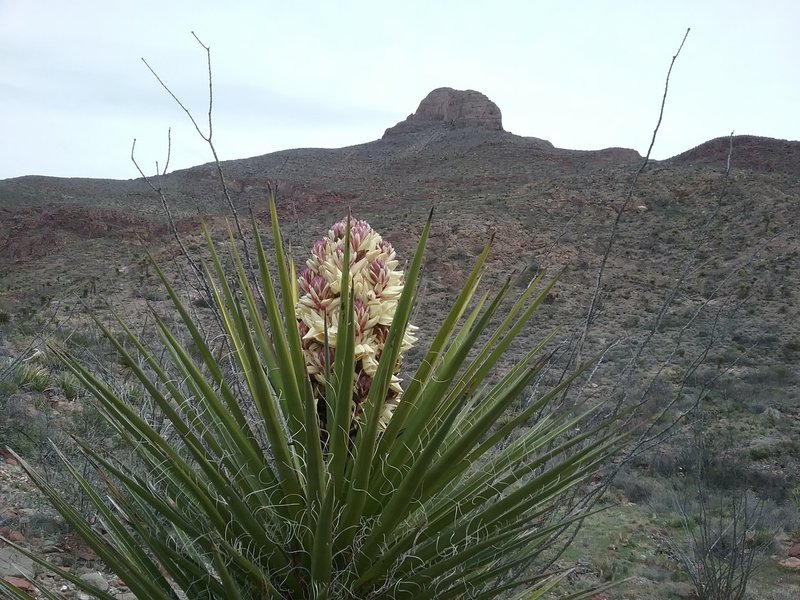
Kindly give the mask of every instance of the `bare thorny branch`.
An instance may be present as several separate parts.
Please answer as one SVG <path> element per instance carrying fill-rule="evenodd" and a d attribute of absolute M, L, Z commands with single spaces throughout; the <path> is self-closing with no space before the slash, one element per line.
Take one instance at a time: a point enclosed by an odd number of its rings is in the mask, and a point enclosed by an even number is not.
<path fill-rule="evenodd" d="M 720 306 L 714 313 L 710 332 L 705 343 L 685 369 L 678 387 L 667 402 L 658 408 L 657 414 L 650 419 L 633 444 L 622 458 L 613 465 L 606 478 L 606 486 L 610 483 L 623 466 L 635 457 L 651 449 L 673 434 L 678 425 L 686 421 L 687 413 L 683 412 L 672 419 L 663 427 L 659 426 L 681 397 L 690 379 L 707 358 L 708 354 L 717 342 L 722 313 L 726 306 Z M 629 379 L 637 367 L 645 349 L 650 346 L 666 315 L 667 311 L 691 272 L 700 246 L 696 246 L 686 263 L 682 272 L 669 291 L 647 334 L 637 345 L 633 354 L 621 372 L 613 388 L 623 387 L 624 392 L 611 411 L 617 413 L 627 402 L 632 392 L 632 387 L 624 385 L 624 379 Z M 766 240 L 737 267 L 731 270 L 706 296 L 679 331 L 668 356 L 660 362 L 656 371 L 649 379 L 645 388 L 634 403 L 634 407 L 640 407 L 646 402 L 665 369 L 671 364 L 687 331 L 716 298 L 721 290 L 744 268 L 754 260 L 762 246 L 770 241 Z M 721 188 L 715 209 L 707 219 L 702 229 L 706 233 L 711 230 L 727 195 L 730 181 L 729 177 L 733 150 L 733 131 L 729 138 L 729 149 Z M 699 400 L 711 385 L 735 365 L 731 365 L 708 381 L 703 382 L 692 407 L 696 407 Z M 625 421 L 626 425 L 631 425 L 635 415 L 632 411 Z M 738 311 L 747 299 L 745 298 L 735 306 L 733 312 Z"/>
<path fill-rule="evenodd" d="M 661 126 L 663 119 L 672 71 L 690 32 L 688 27 L 676 52 L 672 57 L 667 73 L 657 120 L 647 152 L 631 181 L 622 202 L 616 211 L 610 234 L 607 240 L 595 277 L 595 283 L 584 323 L 580 333 L 561 372 L 561 378 L 566 377 L 572 367 L 581 363 L 583 351 L 591 328 L 598 314 L 606 266 L 617 238 L 623 215 L 629 206 L 637 188 L 640 177 L 649 163 L 651 154 Z M 686 263 L 682 273 L 676 281 L 666 299 L 662 304 L 648 335 L 637 346 L 634 354 L 623 369 L 613 387 L 617 389 L 626 377 L 630 377 L 644 350 L 652 340 L 677 293 L 690 273 L 693 260 L 691 257 Z M 619 413 L 630 392 L 626 387 L 624 395 L 611 410 L 605 413 L 609 416 Z M 717 209 L 707 220 L 704 229 L 709 229 L 719 209 L 726 186 L 725 182 Z M 642 394 L 637 404 L 638 407 L 645 402 L 647 394 Z M 585 384 L 589 384 L 596 368 L 590 372 Z M 569 387 L 562 393 L 562 399 L 566 400 Z M 656 380 L 657 376 L 651 380 L 648 390 Z M 665 361 L 659 370 L 659 374 L 668 362 Z M 671 358 L 677 349 L 677 344 L 670 356 Z M 670 407 L 664 407 L 664 414 Z M 698 251 L 696 246 L 693 255 Z M 696 318 L 698 311 L 692 319 Z"/>
<path fill-rule="evenodd" d="M 710 350 L 718 340 L 717 333 L 725 306 L 720 306 L 715 312 L 708 340 L 686 369 L 680 385 L 671 398 L 648 423 L 642 432 L 620 460 L 613 463 L 600 484 L 588 491 L 575 492 L 561 504 L 568 514 L 579 516 L 579 520 L 569 531 L 565 538 L 559 539 L 555 535 L 551 547 L 557 550 L 546 562 L 546 567 L 551 570 L 579 533 L 584 518 L 597 511 L 596 503 L 624 465 L 635 457 L 655 447 L 671 434 L 677 425 L 686 421 L 686 414 L 681 414 L 662 428 L 656 427 L 679 399 L 689 380 L 700 365 L 704 363 Z M 681 328 L 669 356 L 660 363 L 657 371 L 651 378 L 634 406 L 639 407 L 643 405 L 666 366 L 670 364 L 678 350 L 683 337 L 691 326 L 731 280 L 756 258 L 760 250 L 771 240 L 767 239 L 726 276 L 705 298 L 689 319 Z M 649 346 L 669 307 L 691 271 L 697 249 L 686 263 L 684 271 L 670 290 L 667 299 L 662 305 L 652 326 L 643 340 L 637 344 L 634 355 L 625 366 L 614 386 L 615 389 L 621 385 L 626 375 L 632 374 L 645 348 Z M 729 139 L 729 148 L 722 185 L 716 208 L 706 221 L 702 231 L 710 230 L 727 195 L 733 150 L 733 131 Z M 735 362 L 708 381 L 703 382 L 692 408 L 697 407 L 699 399 L 714 382 L 735 366 Z M 612 410 L 612 415 L 619 411 L 630 395 L 630 389 L 624 386 L 625 393 Z M 743 298 L 733 308 L 734 314 L 746 303 L 749 298 Z M 636 412 L 631 412 L 623 424 L 630 427 Z"/>
<path fill-rule="evenodd" d="M 572 360 L 568 363 L 567 368 L 572 364 L 580 364 L 582 351 L 590 328 L 597 313 L 597 306 L 600 298 L 603 278 L 607 262 L 617 236 L 617 232 L 623 215 L 630 203 L 637 186 L 639 178 L 647 166 L 662 122 L 664 113 L 672 70 L 690 32 L 688 27 L 677 51 L 673 56 L 667 72 L 658 119 L 652 135 L 650 144 L 643 160 L 632 180 L 622 203 L 617 211 L 610 235 L 597 272 L 595 286 L 582 332 L 573 354 Z"/>
<path fill-rule="evenodd" d="M 238 212 L 232 199 L 223 173 L 221 163 L 213 139 L 213 85 L 210 46 L 203 43 L 193 30 L 192 35 L 198 43 L 206 52 L 208 77 L 208 108 L 207 112 L 208 126 L 208 134 L 204 133 L 191 112 L 175 94 L 145 59 L 141 57 L 142 61 L 163 88 L 173 99 L 188 117 L 197 132 L 208 146 L 213 156 L 219 182 L 225 199 L 234 221 L 239 237 L 242 242 L 245 255 L 250 271 L 255 272 L 244 232 L 241 225 Z"/>
<path fill-rule="evenodd" d="M 560 379 L 565 379 L 573 366 L 581 364 L 582 356 L 589 332 L 598 312 L 606 266 L 617 238 L 622 218 L 632 199 L 637 188 L 640 177 L 649 163 L 651 154 L 663 119 L 672 71 L 690 32 L 688 27 L 676 52 L 672 57 L 666 76 L 658 117 L 647 152 L 631 181 L 621 204 L 617 210 L 610 234 L 606 243 L 595 278 L 595 283 L 584 323 L 577 341 L 573 346 L 561 372 Z M 670 296 L 664 304 L 646 341 L 650 341 L 679 287 L 679 284 L 671 292 Z M 637 348 L 634 358 L 623 371 L 620 378 L 636 363 L 647 343 L 643 343 Z M 562 400 L 566 401 L 571 385 L 562 392 Z M 620 340 L 605 349 L 604 355 Z M 591 380 L 593 369 L 586 380 L 587 385 Z M 619 405 L 610 412 L 615 415 L 619 409 Z M 681 277 L 685 278 L 688 274 L 688 268 Z M 565 233 L 562 231 L 559 238 Z"/>
<path fill-rule="evenodd" d="M 671 421 L 666 427 L 658 428 L 658 424 L 679 399 L 684 388 L 695 371 L 706 359 L 709 352 L 718 339 L 716 334 L 723 307 L 719 307 L 713 318 L 712 331 L 703 347 L 687 368 L 682 378 L 680 388 L 665 406 L 660 407 L 656 418 L 651 419 L 622 460 L 615 463 L 600 485 L 581 496 L 565 503 L 565 508 L 574 514 L 588 515 L 617 472 L 631 459 L 661 442 L 682 420 L 683 414 Z M 596 275 L 594 290 L 580 336 L 571 353 L 561 377 L 566 375 L 572 365 L 580 364 L 582 352 L 592 325 L 597 314 L 606 266 L 616 239 L 622 218 L 633 197 L 640 177 L 650 160 L 651 153 L 662 122 L 672 70 L 689 34 L 688 28 L 671 62 L 667 74 L 657 123 L 646 155 L 631 181 L 622 203 L 618 209 Z M 617 389 L 633 373 L 639 362 L 645 349 L 651 344 L 669 308 L 695 267 L 695 260 L 699 250 L 699 244 L 694 249 L 660 308 L 648 333 L 636 346 L 632 355 L 622 370 L 613 389 Z M 657 371 L 651 378 L 633 407 L 640 407 L 645 403 L 662 372 L 674 358 L 683 337 L 689 328 L 708 307 L 730 280 L 757 256 L 758 248 L 749 258 L 732 271 L 708 294 L 680 330 L 669 356 L 661 362 Z M 721 189 L 717 199 L 717 206 L 707 218 L 702 228 L 705 236 L 712 230 L 728 191 L 733 145 L 733 131 L 729 139 L 729 149 Z M 581 520 L 566 539 L 558 543 L 560 550 L 547 562 L 551 567 L 576 536 L 580 528 Z M 632 389 L 623 385 L 624 393 L 611 410 L 606 412 L 606 417 L 617 414 L 627 402 Z M 702 395 L 711 382 L 705 382 L 698 398 Z M 625 426 L 631 426 L 632 412 L 625 422 Z"/>
<path fill-rule="evenodd" d="M 618 209 L 596 274 L 594 290 L 580 336 L 563 371 L 563 377 L 573 364 L 579 364 L 589 331 L 597 315 L 606 267 L 616 240 L 622 218 L 629 205 L 637 188 L 639 178 L 648 164 L 663 118 L 672 70 L 691 30 L 687 29 L 678 49 L 673 56 L 667 73 L 657 122 L 645 157 L 635 173 L 622 202 Z M 637 343 L 632 355 L 620 373 L 613 388 L 617 390 L 620 386 L 625 390 L 609 413 L 617 414 L 628 402 L 632 387 L 623 385 L 625 380 L 630 378 L 638 365 L 645 349 L 650 346 L 670 307 L 695 267 L 695 260 L 699 250 L 699 243 L 685 262 L 681 272 L 670 289 L 645 337 Z M 668 357 L 660 363 L 659 368 L 635 403 L 636 408 L 644 404 L 662 372 L 671 362 L 677 352 L 681 340 L 689 328 L 712 302 L 717 294 L 744 265 L 730 273 L 704 300 L 681 329 Z M 652 421 L 641 435 L 631 456 L 663 437 L 677 424 L 677 420 L 664 429 L 653 434 L 656 425 L 668 412 L 680 396 L 679 390 L 670 402 L 660 408 L 658 417 Z M 704 235 L 711 231 L 727 194 L 733 147 L 733 133 L 731 133 L 726 166 L 716 208 L 707 218 L 701 229 Z M 704 347 L 685 372 L 681 386 L 681 390 L 697 368 L 705 359 L 716 339 L 712 334 Z M 714 332 L 720 317 L 721 307 L 714 319 Z"/>
<path fill-rule="evenodd" d="M 213 156 L 217 177 L 230 212 L 234 220 L 238 236 L 243 248 L 249 271 L 252 275 L 256 273 L 247 241 L 242 228 L 238 212 L 229 191 L 222 169 L 221 163 L 213 139 L 213 85 L 210 47 L 202 42 L 193 30 L 192 35 L 206 53 L 208 88 L 208 106 L 207 110 L 208 132 L 205 134 L 192 113 L 158 74 L 152 66 L 142 57 L 142 61 L 161 86 L 186 114 L 200 137 L 205 141 Z M 166 196 L 161 186 L 156 186 L 140 167 L 134 156 L 136 140 L 134 139 L 131 154 L 131 160 L 148 186 L 159 196 L 163 208 L 167 216 L 172 233 L 180 248 L 182 255 L 186 258 L 198 284 L 191 286 L 201 294 L 206 301 L 206 306 L 210 308 L 218 325 L 222 328 L 222 320 L 215 303 L 209 282 L 206 275 L 189 252 L 178 230 Z M 168 167 L 171 153 L 171 130 L 169 130 L 167 156 L 164 169 L 159 175 L 165 175 Z M 223 347 L 228 347 L 227 336 L 222 336 Z M 257 292 L 263 303 L 263 296 L 260 288 Z M 156 163 L 156 170 L 158 175 L 158 163 Z M 201 327 L 203 323 L 198 319 Z M 229 362 L 231 357 L 228 351 Z M 236 371 L 232 367 L 232 373 Z"/>
<path fill-rule="evenodd" d="M 173 215 L 164 191 L 160 185 L 156 186 L 152 179 L 146 175 L 135 158 L 136 139 L 134 138 L 132 145 L 130 158 L 142 178 L 151 190 L 158 195 L 167 218 L 171 233 L 178 244 L 182 255 L 186 257 L 192 271 L 200 286 L 191 286 L 197 289 L 202 288 L 205 297 L 211 305 L 212 295 L 210 289 L 202 271 L 187 249 L 179 232 Z M 163 174 L 158 172 L 158 164 L 156 161 L 156 175 L 160 177 L 165 174 L 169 163 L 171 152 L 171 128 L 168 132 L 168 142 L 167 157 Z"/>

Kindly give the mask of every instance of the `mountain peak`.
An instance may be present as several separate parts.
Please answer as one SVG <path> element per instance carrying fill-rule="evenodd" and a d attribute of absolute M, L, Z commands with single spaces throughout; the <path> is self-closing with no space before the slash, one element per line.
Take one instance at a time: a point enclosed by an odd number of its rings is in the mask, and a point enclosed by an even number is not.
<path fill-rule="evenodd" d="M 434 126 L 443 125 L 450 129 L 479 128 L 502 131 L 502 116 L 499 107 L 485 95 L 475 90 L 457 90 L 447 87 L 432 90 L 421 102 L 416 111 L 404 120 L 386 130 L 384 138 L 398 134 L 416 132 Z"/>

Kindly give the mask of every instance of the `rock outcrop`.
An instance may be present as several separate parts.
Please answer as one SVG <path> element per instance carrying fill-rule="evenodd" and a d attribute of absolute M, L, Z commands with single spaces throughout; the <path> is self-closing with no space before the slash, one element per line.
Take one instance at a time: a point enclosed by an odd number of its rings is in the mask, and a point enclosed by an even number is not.
<path fill-rule="evenodd" d="M 415 113 L 411 114 L 407 119 L 386 130 L 383 137 L 420 131 L 435 126 L 444 126 L 452 129 L 471 128 L 481 128 L 491 130 L 502 131 L 502 115 L 498 106 L 482 93 L 472 90 L 459 90 L 445 87 L 433 90 L 423 99 Z"/>

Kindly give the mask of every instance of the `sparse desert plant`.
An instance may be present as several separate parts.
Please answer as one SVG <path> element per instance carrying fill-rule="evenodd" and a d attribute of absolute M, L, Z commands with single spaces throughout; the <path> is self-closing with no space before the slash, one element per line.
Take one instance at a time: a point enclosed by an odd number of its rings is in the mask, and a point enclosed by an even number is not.
<path fill-rule="evenodd" d="M 637 503 L 645 502 L 653 495 L 653 486 L 641 476 L 633 475 L 629 473 L 619 473 L 614 479 L 612 486 L 621 491 L 630 502 Z"/>
<path fill-rule="evenodd" d="M 50 388 L 52 382 L 50 372 L 46 367 L 35 362 L 21 362 L 18 366 L 15 375 L 16 380 L 19 387 L 32 390 L 39 392 L 43 392 Z"/>
<path fill-rule="evenodd" d="M 56 379 L 58 387 L 62 392 L 67 400 L 73 401 L 78 398 L 82 390 L 80 381 L 75 374 L 69 371 L 64 371 L 59 373 Z"/>
<path fill-rule="evenodd" d="M 7 377 L 0 379 L 0 400 L 5 401 L 15 392 L 18 390 L 18 385 L 12 377 Z M 4 406 L 4 404 L 0 404 L 0 407 Z"/>
<path fill-rule="evenodd" d="M 673 547 L 693 585 L 698 598 L 702 600 L 740 600 L 745 597 L 748 582 L 758 564 L 758 559 L 764 555 L 773 542 L 773 534 L 763 527 L 761 520 L 762 503 L 749 498 L 747 494 L 734 494 L 725 501 L 713 502 L 706 491 L 701 491 L 693 515 L 683 508 L 685 540 L 685 545 L 673 543 Z"/>
<path fill-rule="evenodd" d="M 155 316 L 169 368 L 120 320 L 121 337 L 97 321 L 176 434 L 165 439 L 104 380 L 66 353 L 56 351 L 97 402 L 100 412 L 140 459 L 139 469 L 80 442 L 82 454 L 95 466 L 106 487 L 100 492 L 61 454 L 65 467 L 84 490 L 100 518 L 92 525 L 21 458 L 21 464 L 68 522 L 138 598 L 333 598 L 495 598 L 507 592 L 521 598 L 538 598 L 566 576 L 535 563 L 588 509 L 586 503 L 571 511 L 564 499 L 627 440 L 614 417 L 585 422 L 600 404 L 568 412 L 548 411 L 592 362 L 582 366 L 498 427 L 498 420 L 548 362 L 547 335 L 493 385 L 484 385 L 487 376 L 554 286 L 538 277 L 506 308 L 505 302 L 516 287 L 511 279 L 493 295 L 475 296 L 489 250 L 487 244 L 438 331 L 424 331 L 430 348 L 403 390 L 397 375 L 403 349 L 411 342 L 409 320 L 415 302 L 430 220 L 426 223 L 407 273 L 396 272 L 390 247 L 363 233 L 358 223 L 336 225 L 325 240 L 324 255 L 310 261 L 298 284 L 283 249 L 275 204 L 270 203 L 277 283 L 254 224 L 258 288 L 250 280 L 235 242 L 229 246 L 235 269 L 225 270 L 209 231 L 205 231 L 212 260 L 205 274 L 231 350 L 230 361 L 218 362 L 166 275 L 155 267 L 200 358 L 196 359 L 160 316 Z M 34 558 L 97 599 L 110 597 L 77 576 Z M 0 588 L 19 599 L 22 593 L 0 580 Z"/>
<path fill-rule="evenodd" d="M 767 528 L 764 517 L 764 498 L 768 496 L 763 486 L 755 485 L 760 497 L 755 497 L 750 491 L 741 487 L 743 479 L 736 485 L 728 485 L 718 497 L 711 489 L 711 483 L 732 483 L 727 479 L 720 480 L 713 476 L 718 468 L 714 463 L 716 459 L 722 458 L 727 469 L 737 473 L 739 461 L 732 449 L 732 441 L 712 439 L 708 432 L 708 416 L 699 408 L 695 410 L 694 447 L 695 464 L 691 473 L 695 484 L 693 496 L 689 496 L 688 487 L 683 498 L 677 504 L 682 518 L 684 540 L 673 539 L 671 545 L 693 585 L 699 600 L 743 600 L 747 591 L 747 585 L 761 558 L 774 543 L 774 532 Z"/>

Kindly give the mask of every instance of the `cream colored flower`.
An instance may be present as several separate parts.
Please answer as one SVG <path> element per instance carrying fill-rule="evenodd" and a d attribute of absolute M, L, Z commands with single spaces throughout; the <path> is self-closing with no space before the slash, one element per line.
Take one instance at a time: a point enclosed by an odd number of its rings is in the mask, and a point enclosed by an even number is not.
<path fill-rule="evenodd" d="M 355 357 L 356 382 L 354 386 L 353 408 L 354 428 L 363 414 L 363 403 L 369 392 L 404 285 L 404 276 L 398 265 L 394 248 L 363 220 L 350 220 L 350 283 L 354 296 L 355 328 Z M 347 220 L 342 220 L 333 225 L 326 236 L 315 243 L 305 268 L 298 278 L 298 285 L 301 296 L 295 308 L 308 374 L 312 379 L 318 403 L 318 413 L 324 415 L 324 401 L 326 362 L 325 349 L 326 331 L 329 353 L 328 364 L 332 366 L 337 346 L 338 323 Z M 399 376 L 401 363 L 399 359 L 393 373 L 380 418 L 381 430 L 386 427 L 403 393 Z M 416 340 L 417 327 L 408 324 L 401 346 L 401 355 L 409 349 Z"/>

